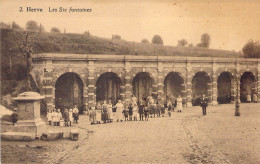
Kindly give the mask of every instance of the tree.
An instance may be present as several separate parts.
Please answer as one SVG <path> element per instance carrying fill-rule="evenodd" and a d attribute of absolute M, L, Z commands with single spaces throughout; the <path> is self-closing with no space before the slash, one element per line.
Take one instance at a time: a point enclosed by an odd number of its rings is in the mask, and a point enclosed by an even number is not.
<path fill-rule="evenodd" d="M 112 35 L 112 40 L 121 40 L 121 36 L 116 34 L 117 35 Z"/>
<path fill-rule="evenodd" d="M 10 25 L 3 22 L 0 22 L 0 28 L 11 28 L 11 26 Z"/>
<path fill-rule="evenodd" d="M 51 30 L 52 33 L 61 33 L 59 29 L 56 27 L 52 27 Z"/>
<path fill-rule="evenodd" d="M 17 23 L 13 21 L 12 26 L 13 29 L 22 29 Z"/>
<path fill-rule="evenodd" d="M 39 29 L 38 25 L 36 21 L 30 20 L 32 21 L 28 21 L 26 24 L 26 29 L 29 30 L 37 31 Z"/>
<path fill-rule="evenodd" d="M 142 43 L 148 43 L 150 42 L 146 39 L 142 39 L 141 42 Z"/>
<path fill-rule="evenodd" d="M 193 47 L 193 44 L 191 43 L 187 46 L 189 47 Z"/>
<path fill-rule="evenodd" d="M 178 41 L 178 46 L 183 46 L 187 45 L 188 42 L 186 41 L 188 40 L 182 39 Z"/>
<path fill-rule="evenodd" d="M 209 48 L 210 43 L 211 39 L 209 34 L 207 33 L 205 33 L 201 35 L 201 47 Z"/>
<path fill-rule="evenodd" d="M 41 24 L 40 23 L 39 30 L 41 32 L 45 32 L 45 29 L 43 25 Z"/>
<path fill-rule="evenodd" d="M 159 44 L 163 45 L 163 41 L 161 37 L 158 35 L 154 35 L 154 37 L 152 39 L 152 43 L 155 44 Z"/>
<path fill-rule="evenodd" d="M 257 41 L 249 40 L 244 46 L 242 49 L 244 56 L 250 58 L 260 58 L 260 45 L 259 41 Z"/>

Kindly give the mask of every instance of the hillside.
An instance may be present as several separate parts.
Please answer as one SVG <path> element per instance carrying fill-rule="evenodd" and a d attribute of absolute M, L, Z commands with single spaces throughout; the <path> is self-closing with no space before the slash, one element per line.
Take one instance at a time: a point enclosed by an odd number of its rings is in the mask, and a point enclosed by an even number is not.
<path fill-rule="evenodd" d="M 82 54 L 105 54 L 128 55 L 133 55 L 136 49 L 137 54 L 144 55 L 155 55 L 178 56 L 187 56 L 210 57 L 235 57 L 239 56 L 239 53 L 229 51 L 208 49 L 204 48 L 198 48 L 166 46 L 150 44 L 146 43 L 139 43 L 121 40 L 114 40 L 102 38 L 94 36 L 90 36 L 82 34 L 73 34 L 67 33 L 63 34 L 56 33 L 40 32 L 1 28 L 1 67 L 2 71 L 1 76 L 2 86 L 1 84 L 2 94 L 6 94 L 14 89 L 17 85 L 17 81 L 24 79 L 25 75 L 24 57 L 21 52 L 20 47 L 25 39 L 25 34 L 29 31 L 29 38 L 28 40 L 33 47 L 34 53 L 38 54 L 41 53 L 48 53 L 52 52 L 59 53 Z M 12 68 L 10 71 L 10 55 L 11 57 Z"/>

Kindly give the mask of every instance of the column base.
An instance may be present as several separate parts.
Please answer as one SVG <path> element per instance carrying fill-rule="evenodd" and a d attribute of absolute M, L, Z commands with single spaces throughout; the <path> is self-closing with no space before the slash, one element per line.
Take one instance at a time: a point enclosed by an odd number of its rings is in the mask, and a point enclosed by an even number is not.
<path fill-rule="evenodd" d="M 15 130 L 13 131 L 18 132 L 23 132 L 35 134 L 35 136 L 41 136 L 42 134 L 46 129 L 46 123 L 40 118 L 38 118 L 34 120 L 22 120 L 17 122 L 14 127 Z"/>
<path fill-rule="evenodd" d="M 218 102 L 216 101 L 212 101 L 212 105 L 218 105 Z"/>
<path fill-rule="evenodd" d="M 188 102 L 187 102 L 186 106 L 188 107 L 192 107 L 192 103 Z"/>

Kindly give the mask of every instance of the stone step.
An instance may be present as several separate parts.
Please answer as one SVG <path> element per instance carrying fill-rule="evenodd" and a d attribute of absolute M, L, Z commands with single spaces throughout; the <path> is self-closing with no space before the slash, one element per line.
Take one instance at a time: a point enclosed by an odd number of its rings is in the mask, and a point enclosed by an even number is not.
<path fill-rule="evenodd" d="M 1 132 L 1 137 L 3 140 L 12 141 L 31 141 L 35 140 L 35 134 L 31 133 L 17 132 L 3 132 L 2 134 Z"/>

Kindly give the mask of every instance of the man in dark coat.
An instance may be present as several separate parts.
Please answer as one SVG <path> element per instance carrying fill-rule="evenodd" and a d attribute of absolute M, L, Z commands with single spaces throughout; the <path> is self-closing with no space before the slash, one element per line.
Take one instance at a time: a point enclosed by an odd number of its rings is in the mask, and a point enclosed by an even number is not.
<path fill-rule="evenodd" d="M 139 105 L 139 112 L 138 110 L 139 114 L 140 118 L 139 116 L 140 120 L 139 121 L 143 120 L 141 121 L 143 121 L 144 107 L 144 102 L 143 99 Z"/>
<path fill-rule="evenodd" d="M 205 96 L 205 95 L 204 93 L 200 101 L 200 104 L 202 108 L 202 111 L 203 115 L 206 115 L 206 109 L 208 105 L 208 100 Z"/>

